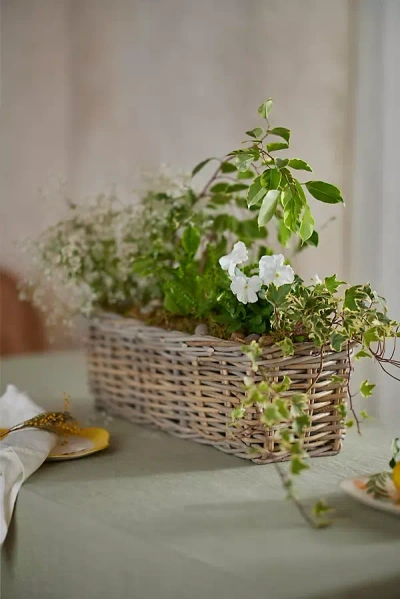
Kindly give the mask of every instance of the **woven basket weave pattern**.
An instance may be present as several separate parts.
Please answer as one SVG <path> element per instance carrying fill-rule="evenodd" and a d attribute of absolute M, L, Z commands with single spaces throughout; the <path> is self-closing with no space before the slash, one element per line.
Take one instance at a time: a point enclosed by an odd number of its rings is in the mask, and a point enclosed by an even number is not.
<path fill-rule="evenodd" d="M 287 460 L 289 455 L 280 450 L 276 430 L 265 430 L 259 423 L 259 413 L 251 409 L 237 429 L 229 429 L 232 409 L 238 405 L 243 395 L 243 377 L 252 375 L 250 363 L 238 344 L 210 337 L 200 337 L 147 326 L 141 322 L 108 314 L 90 320 L 87 342 L 89 383 L 98 407 L 139 424 L 151 424 L 172 434 L 216 447 L 225 452 L 259 463 Z M 305 393 L 319 374 L 318 379 L 310 392 L 309 410 L 311 425 L 305 433 L 304 446 L 310 456 L 332 455 L 340 451 L 344 428 L 336 407 L 347 397 L 346 383 L 332 382 L 332 374 L 348 378 L 350 365 L 347 352 L 324 351 L 322 371 L 320 351 L 310 342 L 295 345 L 295 356 L 284 357 L 278 346 L 265 347 L 259 363 L 268 373 L 272 381 L 280 382 L 286 373 L 292 381 L 290 393 Z M 260 449 L 260 454 L 254 454 L 254 449 Z"/>

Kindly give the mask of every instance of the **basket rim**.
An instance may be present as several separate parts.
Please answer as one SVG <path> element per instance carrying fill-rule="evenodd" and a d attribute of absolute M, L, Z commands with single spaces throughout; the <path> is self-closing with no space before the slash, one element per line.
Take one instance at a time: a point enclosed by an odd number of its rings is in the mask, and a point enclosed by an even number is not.
<path fill-rule="evenodd" d="M 107 311 L 97 311 L 87 318 L 88 322 L 107 324 L 114 330 L 121 327 L 124 322 L 124 333 L 129 332 L 129 329 L 136 329 L 151 330 L 162 338 L 176 339 L 188 346 L 192 347 L 201 346 L 224 347 L 243 353 L 242 347 L 245 343 L 239 343 L 232 341 L 223 339 L 210 335 L 197 335 L 175 330 L 171 330 L 146 324 L 144 321 L 136 318 L 123 316 L 119 314 Z M 313 341 L 307 341 L 303 342 L 292 342 L 295 349 L 294 353 L 311 349 L 315 349 L 319 352 L 320 348 L 315 345 Z M 325 346 L 324 351 L 324 359 L 331 355 L 335 355 L 338 359 L 342 355 L 347 355 L 347 348 L 340 351 L 333 350 L 330 346 Z M 262 347 L 262 352 L 282 351 L 276 343 Z M 349 345 L 352 352 L 357 345 L 357 342 L 353 342 Z"/>

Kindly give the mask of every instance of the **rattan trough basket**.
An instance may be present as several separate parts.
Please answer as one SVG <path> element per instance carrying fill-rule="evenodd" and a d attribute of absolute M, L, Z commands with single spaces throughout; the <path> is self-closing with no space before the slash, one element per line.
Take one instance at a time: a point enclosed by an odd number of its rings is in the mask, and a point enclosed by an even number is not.
<path fill-rule="evenodd" d="M 176 436 L 213 446 L 227 453 L 259 463 L 265 463 L 284 460 L 288 458 L 280 449 L 276 431 L 257 429 L 258 416 L 255 409 L 241 425 L 251 434 L 235 434 L 229 426 L 232 409 L 239 404 L 244 392 L 243 377 L 251 374 L 250 362 L 237 343 L 206 336 L 195 336 L 148 326 L 137 320 L 110 314 L 103 314 L 89 321 L 87 344 L 89 382 L 97 407 L 136 423 L 153 425 Z M 304 393 L 320 373 L 310 394 L 309 410 L 311 425 L 305 433 L 305 449 L 310 457 L 331 455 L 340 452 L 344 431 L 344 426 L 337 409 L 338 404 L 345 401 L 347 394 L 346 383 L 332 381 L 332 375 L 339 375 L 345 379 L 349 376 L 350 366 L 347 352 L 325 351 L 321 370 L 321 352 L 311 342 L 295 344 L 295 355 L 285 358 L 277 345 L 264 348 L 260 363 L 268 372 L 273 380 L 279 382 L 286 373 L 292 380 L 291 392 Z"/>

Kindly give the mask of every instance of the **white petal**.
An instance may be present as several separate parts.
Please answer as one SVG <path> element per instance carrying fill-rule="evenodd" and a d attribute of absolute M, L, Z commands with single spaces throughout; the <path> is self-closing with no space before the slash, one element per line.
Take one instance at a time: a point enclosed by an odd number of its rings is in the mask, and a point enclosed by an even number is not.
<path fill-rule="evenodd" d="M 231 290 L 236 296 L 241 303 L 246 304 L 247 302 L 247 291 L 248 279 L 245 275 L 241 274 L 242 275 L 232 277 L 231 287 L 230 285 Z"/>
<path fill-rule="evenodd" d="M 262 281 L 260 277 L 256 276 L 252 276 L 248 281 L 248 285 L 251 290 L 257 293 L 258 292 L 261 290 L 262 285 Z"/>
<path fill-rule="evenodd" d="M 248 297 L 247 290 L 245 290 L 242 292 L 237 294 L 237 296 L 236 296 L 238 300 L 239 301 L 244 304 L 247 304 L 248 302 Z"/>
<path fill-rule="evenodd" d="M 273 256 L 263 256 L 259 262 L 259 275 L 263 282 L 268 285 L 270 283 L 274 280 L 276 271 L 275 261 Z"/>
<path fill-rule="evenodd" d="M 233 276 L 231 280 L 231 284 L 230 286 L 231 290 L 235 295 L 238 293 L 243 292 L 247 284 L 247 279 L 248 278 L 243 275 L 239 275 L 241 276 Z"/>
<path fill-rule="evenodd" d="M 262 266 L 266 268 L 275 268 L 275 263 L 274 256 L 265 255 L 261 257 L 261 258 L 259 261 L 259 266 L 261 269 L 261 265 Z"/>
<path fill-rule="evenodd" d="M 277 270 L 277 274 L 278 276 L 276 279 L 275 284 L 277 287 L 284 284 L 289 284 L 293 282 L 294 278 L 294 272 L 291 266 L 282 266 Z"/>
<path fill-rule="evenodd" d="M 224 256 L 219 259 L 219 263 L 222 269 L 224 270 L 228 270 L 231 262 L 231 259 L 230 254 Z"/>
<path fill-rule="evenodd" d="M 256 291 L 255 291 L 249 287 L 247 290 L 247 299 L 248 303 L 256 303 L 258 300 L 259 299 L 257 294 Z"/>
<path fill-rule="evenodd" d="M 232 261 L 231 260 L 228 271 L 230 277 L 235 276 L 235 274 L 238 269 L 236 269 L 236 262 Z"/>
<path fill-rule="evenodd" d="M 260 276 L 262 280 L 265 285 L 269 285 L 270 283 L 275 281 L 276 275 L 276 271 L 271 269 L 265 269 L 263 272 L 261 268 L 260 269 Z"/>
<path fill-rule="evenodd" d="M 232 259 L 234 259 L 236 263 L 237 264 L 241 264 L 246 261 L 248 260 L 248 252 L 246 246 L 243 242 L 240 241 L 235 243 L 233 248 L 232 255 Z"/>
<path fill-rule="evenodd" d="M 275 262 L 276 268 L 280 267 L 284 265 L 284 256 L 281 254 L 277 254 L 279 255 L 273 255 L 272 258 L 273 258 Z"/>

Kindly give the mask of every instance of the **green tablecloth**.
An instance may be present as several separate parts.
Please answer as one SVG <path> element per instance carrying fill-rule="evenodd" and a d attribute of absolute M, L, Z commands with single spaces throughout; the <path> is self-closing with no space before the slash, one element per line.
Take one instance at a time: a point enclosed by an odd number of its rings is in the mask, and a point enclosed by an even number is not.
<path fill-rule="evenodd" d="M 121 420 L 115 420 L 108 425 L 113 440 L 109 450 L 81 460 L 46 464 L 27 481 L 20 492 L 12 525 L 2 552 L 1 599 L 224 599 L 267 599 L 400 598 L 400 519 L 362 506 L 345 496 L 337 487 L 343 477 L 377 471 L 387 467 L 390 436 L 371 425 L 361 440 L 352 430 L 339 457 L 314 459 L 312 471 L 303 476 L 302 493 L 310 504 L 323 495 L 337 509 L 336 522 L 329 530 L 315 531 L 307 527 L 291 504 L 282 499 L 282 488 L 273 467 L 253 465 L 210 448 L 171 437 L 161 432 L 135 426 Z M 2 361 L 2 388 L 10 382 L 27 391 L 47 409 L 59 409 L 62 390 L 72 395 L 71 410 L 83 419 L 93 410 L 85 382 L 84 358 L 80 353 L 67 353 Z"/>

